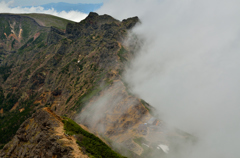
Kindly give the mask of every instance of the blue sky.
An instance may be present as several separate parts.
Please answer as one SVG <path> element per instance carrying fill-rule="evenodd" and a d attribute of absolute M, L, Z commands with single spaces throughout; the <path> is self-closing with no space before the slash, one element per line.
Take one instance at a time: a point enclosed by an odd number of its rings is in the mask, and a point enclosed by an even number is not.
<path fill-rule="evenodd" d="M 34 6 L 50 3 L 56 3 L 60 2 L 73 3 L 101 3 L 104 1 L 102 0 L 40 0 L 42 1 L 36 0 L 14 0 L 14 3 L 11 5 L 16 6 Z M 9 2 L 13 0 L 5 0 L 5 2 Z"/>
<path fill-rule="evenodd" d="M 67 19 L 77 22 L 78 22 L 84 19 L 88 14 L 88 12 L 81 10 L 76 9 L 70 10 L 66 8 L 66 9 L 63 8 L 59 10 L 59 8 L 46 8 L 39 6 L 45 3 L 44 2 L 46 0 L 40 2 L 43 2 L 41 3 L 36 3 L 35 4 L 36 0 L 21 0 L 20 2 L 15 0 L 14 2 L 9 0 L 7 1 L 2 1 L 0 0 L 0 13 L 13 13 L 17 14 L 28 13 L 34 13 L 49 14 L 53 15 Z M 92 0 L 87 2 L 91 3 L 100 3 L 103 1 L 97 0 Z M 61 1 L 48 0 L 48 3 L 56 3 Z M 75 0 L 75 2 L 80 3 L 84 3 L 84 1 L 80 1 L 80 0 L 77 1 Z M 67 3 L 74 2 L 74 0 L 68 0 Z M 22 2 L 21 3 L 21 4 L 18 3 Z"/>

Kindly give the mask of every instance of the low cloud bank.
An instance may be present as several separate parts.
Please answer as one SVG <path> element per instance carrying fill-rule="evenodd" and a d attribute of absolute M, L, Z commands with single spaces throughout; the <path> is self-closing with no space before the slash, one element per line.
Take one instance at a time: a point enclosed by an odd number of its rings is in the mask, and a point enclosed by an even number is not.
<path fill-rule="evenodd" d="M 165 1 L 151 0 L 112 0 L 110 1 L 105 1 L 103 7 L 97 12 L 101 14 L 109 14 L 118 19 L 123 19 L 132 16 L 139 16 L 142 23 L 132 31 L 145 41 L 140 51 L 127 70 L 125 74 L 125 78 L 128 84 L 132 86 L 132 92 L 144 99 L 157 109 L 161 117 L 171 126 L 176 127 L 195 135 L 200 139 L 196 147 L 178 156 L 184 158 L 211 158 L 240 157 L 238 146 L 240 139 L 240 99 L 239 95 L 240 83 L 240 73 L 239 69 L 240 65 L 240 21 L 238 20 L 240 16 L 240 1 L 234 0 L 186 0 L 182 1 L 174 0 Z"/>
<path fill-rule="evenodd" d="M 77 22 L 79 22 L 87 17 L 87 14 L 77 11 L 71 11 L 67 12 L 65 11 L 57 12 L 54 8 L 46 10 L 42 7 L 29 7 L 31 8 L 25 7 L 11 7 L 14 2 L 13 1 L 6 3 L 5 1 L 1 1 L 0 4 L 0 13 L 14 13 L 18 14 L 22 13 L 40 13 L 49 14 L 63 18 Z"/>

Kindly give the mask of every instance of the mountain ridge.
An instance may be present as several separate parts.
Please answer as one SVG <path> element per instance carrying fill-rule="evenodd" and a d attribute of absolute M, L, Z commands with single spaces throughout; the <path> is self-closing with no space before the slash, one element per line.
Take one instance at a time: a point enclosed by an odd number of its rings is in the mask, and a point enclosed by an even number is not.
<path fill-rule="evenodd" d="M 86 158 L 91 157 L 91 154 L 85 151 L 84 146 L 83 145 L 81 149 L 76 143 L 79 136 L 74 136 L 67 134 L 67 133 L 64 121 L 67 120 L 61 118 L 54 113 L 48 108 L 43 108 L 38 110 L 33 114 L 31 118 L 28 119 L 21 125 L 13 139 L 6 145 L 4 147 L 0 153 L 1 157 L 57 157 L 65 157 Z M 116 154 L 110 150 L 109 153 Z M 85 133 L 87 132 L 82 129 Z M 113 157 L 117 157 L 117 155 Z"/>
<path fill-rule="evenodd" d="M 138 23 L 138 17 L 121 22 L 107 15 L 100 16 L 95 13 L 90 13 L 86 19 L 78 23 L 69 23 L 65 31 L 52 27 L 46 31 L 44 37 L 41 32 L 38 37 L 34 38 L 38 31 L 32 33 L 27 42 L 12 54 L 6 54 L 5 58 L 1 64 L 3 66 L 9 66 L 9 72 L 11 72 L 1 84 L 3 97 L 3 103 L 1 106 L 2 116 L 2 134 L 8 134 L 3 130 L 7 130 L 9 120 L 13 120 L 13 115 L 18 115 L 23 114 L 20 110 L 21 108 L 25 113 L 29 106 L 29 115 L 36 107 L 49 106 L 58 114 L 63 115 L 67 114 L 72 117 L 81 111 L 92 97 L 101 93 L 106 88 L 111 86 L 114 80 L 119 79 L 119 72 L 123 70 L 124 66 L 123 62 L 131 55 L 123 48 L 122 43 L 123 39 L 127 36 L 127 27 L 129 23 Z M 42 36 L 43 41 L 39 40 L 39 45 L 36 41 Z M 12 112 L 8 111 L 12 109 L 13 104 L 15 108 Z"/>
<path fill-rule="evenodd" d="M 3 19 L 0 28 L 1 59 L 0 66 L 0 92 L 0 135 L 3 136 L 0 140 L 0 145 L 4 146 L 14 135 L 20 125 L 28 118 L 39 109 L 46 107 L 50 108 L 56 115 L 68 117 L 64 122 L 67 123 L 70 135 L 81 134 L 82 130 L 78 126 L 79 123 L 94 134 L 97 135 L 116 151 L 125 156 L 137 158 L 142 157 L 146 157 L 159 155 L 166 156 L 166 154 L 157 146 L 162 143 L 174 147 L 179 148 L 180 144 L 175 145 L 169 140 L 178 139 L 184 139 L 190 137 L 190 135 L 174 132 L 167 128 L 166 124 L 154 114 L 154 108 L 146 102 L 129 92 L 129 85 L 124 81 L 123 74 L 125 68 L 129 65 L 129 61 L 135 56 L 135 52 L 141 47 L 141 42 L 136 35 L 132 35 L 131 29 L 141 22 L 137 16 L 120 21 L 108 15 L 101 15 L 91 12 L 85 19 L 79 22 L 69 22 L 65 28 L 40 26 L 30 22 L 26 25 L 27 18 L 23 14 L 21 18 L 26 20 L 8 19 Z M 98 149 L 90 147 L 92 135 L 87 134 L 83 136 L 85 141 L 77 143 L 81 147 L 86 147 L 91 154 L 96 155 L 100 154 Z M 8 36 L 12 33 L 18 34 L 20 25 L 23 33 L 27 34 L 20 44 L 15 41 L 14 37 L 7 39 L 4 34 Z M 124 42 L 129 36 L 133 36 L 133 41 Z M 104 148 L 108 148 L 107 147 L 96 138 L 97 142 Z"/>

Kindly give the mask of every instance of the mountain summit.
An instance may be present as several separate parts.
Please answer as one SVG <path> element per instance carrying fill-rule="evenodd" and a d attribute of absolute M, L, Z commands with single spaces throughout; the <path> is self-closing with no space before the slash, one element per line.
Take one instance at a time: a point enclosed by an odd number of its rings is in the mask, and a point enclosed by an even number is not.
<path fill-rule="evenodd" d="M 116 83 L 123 88 L 125 87 L 121 79 L 121 73 L 124 68 L 124 64 L 133 54 L 123 47 L 124 38 L 128 35 L 128 29 L 130 29 L 139 21 L 137 17 L 127 19 L 121 22 L 108 15 L 99 15 L 96 13 L 90 13 L 87 18 L 78 23 L 70 22 L 67 24 L 66 29 L 62 29 L 57 18 L 54 26 L 48 27 L 45 25 L 48 20 L 46 14 L 46 19 L 32 15 L 21 15 L 1 14 L 1 37 L 0 41 L 1 47 L 1 55 L 0 90 L 1 102 L 0 106 L 1 114 L 0 124 L 1 144 L 5 144 L 12 138 L 22 122 L 34 113 L 36 109 L 43 107 L 49 107 L 55 112 L 60 115 L 64 115 L 74 119 L 80 115 L 84 110 L 90 100 L 95 99 Z M 111 128 L 117 124 L 112 119 Z M 129 124 L 127 120 L 122 122 L 122 125 Z M 118 115 L 123 119 L 129 116 Z M 142 111 L 147 111 L 143 105 Z M 106 133 L 112 133 L 110 128 Z"/>
<path fill-rule="evenodd" d="M 108 15 L 101 15 L 91 12 L 85 19 L 77 23 L 52 16 L 31 14 L 21 15 L 1 14 L 0 33 L 0 120 L 0 133 L 1 137 L 0 144 L 3 149 L 0 153 L 4 156 L 32 156 L 37 154 L 41 157 L 70 157 L 77 153 L 95 157 L 123 157 L 111 150 L 109 146 L 123 155 L 129 157 L 146 157 L 166 154 L 169 145 L 176 146 L 170 142 L 173 137 L 163 121 L 154 115 L 154 108 L 141 99 L 129 92 L 129 87 L 122 77 L 125 68 L 141 44 L 137 36 L 131 33 L 131 29 L 139 23 L 138 17 L 133 17 L 120 21 Z M 184 139 L 191 136 L 181 132 L 174 132 L 174 139 Z M 74 136 L 70 138 L 64 134 Z M 125 39 L 130 39 L 127 44 Z M 177 144 L 176 149 L 181 145 Z"/>

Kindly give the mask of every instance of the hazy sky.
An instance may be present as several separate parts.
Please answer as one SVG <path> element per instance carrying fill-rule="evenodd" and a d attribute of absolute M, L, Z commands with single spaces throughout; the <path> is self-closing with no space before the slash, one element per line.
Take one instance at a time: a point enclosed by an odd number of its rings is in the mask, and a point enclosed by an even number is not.
<path fill-rule="evenodd" d="M 101 3 L 104 1 L 102 0 L 40 0 L 42 1 L 36 0 L 14 0 L 13 6 L 33 6 L 45 4 L 50 3 L 66 2 L 69 3 Z M 9 2 L 13 0 L 5 0 L 5 2 Z"/>

